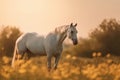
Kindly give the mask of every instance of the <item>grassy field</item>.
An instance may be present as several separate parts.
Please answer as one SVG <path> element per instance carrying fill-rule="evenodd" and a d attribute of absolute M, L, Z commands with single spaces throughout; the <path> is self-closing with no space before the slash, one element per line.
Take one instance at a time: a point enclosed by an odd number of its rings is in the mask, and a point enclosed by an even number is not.
<path fill-rule="evenodd" d="M 69 55 L 63 56 L 61 58 L 58 67 L 59 68 L 55 71 L 53 70 L 50 72 L 47 71 L 46 61 L 46 57 L 38 57 L 32 58 L 28 61 L 25 63 L 22 61 L 16 62 L 16 68 L 11 68 L 10 64 L 12 59 L 5 56 L 1 58 L 0 63 L 0 80 L 120 80 L 120 57 L 116 57 L 112 56 L 109 54 L 104 57 L 94 57 L 97 56 L 93 54 L 93 57 L 95 58 L 82 58 Z M 17 68 L 17 63 L 21 63 L 22 65 L 18 67 Z M 52 63 L 53 65 L 53 62 Z"/>

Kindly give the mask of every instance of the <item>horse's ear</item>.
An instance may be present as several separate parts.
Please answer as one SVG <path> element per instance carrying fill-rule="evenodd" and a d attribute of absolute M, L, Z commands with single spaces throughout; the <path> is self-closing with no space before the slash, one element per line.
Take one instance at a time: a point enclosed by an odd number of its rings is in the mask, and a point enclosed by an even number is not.
<path fill-rule="evenodd" d="M 70 26 L 71 28 L 73 25 L 73 23 L 71 23 Z"/>
<path fill-rule="evenodd" d="M 74 26 L 76 27 L 77 26 L 77 22 Z"/>

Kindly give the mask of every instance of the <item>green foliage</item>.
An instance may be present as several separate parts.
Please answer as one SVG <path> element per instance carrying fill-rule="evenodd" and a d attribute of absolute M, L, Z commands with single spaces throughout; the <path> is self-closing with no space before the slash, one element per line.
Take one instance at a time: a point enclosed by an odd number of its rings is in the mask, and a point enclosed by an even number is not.
<path fill-rule="evenodd" d="M 2 28 L 0 30 L 0 56 L 6 55 L 7 56 L 12 56 L 13 54 L 12 55 L 13 52 L 16 39 L 21 35 L 21 32 L 18 28 L 9 26 L 2 26 Z"/>

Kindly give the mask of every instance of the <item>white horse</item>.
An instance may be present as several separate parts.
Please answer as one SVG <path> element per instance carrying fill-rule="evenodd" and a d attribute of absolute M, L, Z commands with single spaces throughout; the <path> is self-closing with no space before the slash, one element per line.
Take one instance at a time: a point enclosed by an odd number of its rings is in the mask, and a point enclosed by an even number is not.
<path fill-rule="evenodd" d="M 12 62 L 12 67 L 14 67 L 14 62 L 16 58 L 19 59 L 19 55 L 21 55 L 21 59 L 26 52 L 30 52 L 33 54 L 38 55 L 46 55 L 47 57 L 47 65 L 49 72 L 51 68 L 51 59 L 54 55 L 55 59 L 54 69 L 57 69 L 57 66 L 63 49 L 62 43 L 63 45 L 63 42 L 67 36 L 72 40 L 74 45 L 76 45 L 78 43 L 77 36 L 77 32 L 76 28 L 77 24 L 73 25 L 73 23 L 69 24 L 71 25 L 65 25 L 60 27 L 54 28 L 56 29 L 52 32 L 48 33 L 48 35 L 44 36 L 40 35 L 36 33 L 28 33 L 24 34 L 17 39 L 16 42 L 15 46 L 13 59 Z M 29 54 L 31 53 L 27 53 Z"/>

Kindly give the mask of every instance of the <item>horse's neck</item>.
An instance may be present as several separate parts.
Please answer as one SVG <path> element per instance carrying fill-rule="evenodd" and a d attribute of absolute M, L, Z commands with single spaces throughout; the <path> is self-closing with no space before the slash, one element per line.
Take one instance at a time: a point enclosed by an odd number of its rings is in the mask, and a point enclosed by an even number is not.
<path fill-rule="evenodd" d="M 61 34 L 63 35 L 58 35 L 58 43 L 61 44 L 62 44 L 65 39 L 67 36 L 67 34 L 65 33 Z"/>
<path fill-rule="evenodd" d="M 68 27 L 67 25 L 64 30 L 60 31 L 60 34 L 59 32 L 57 36 L 58 40 L 58 44 L 62 44 L 66 37 L 67 37 L 67 33 Z"/>

